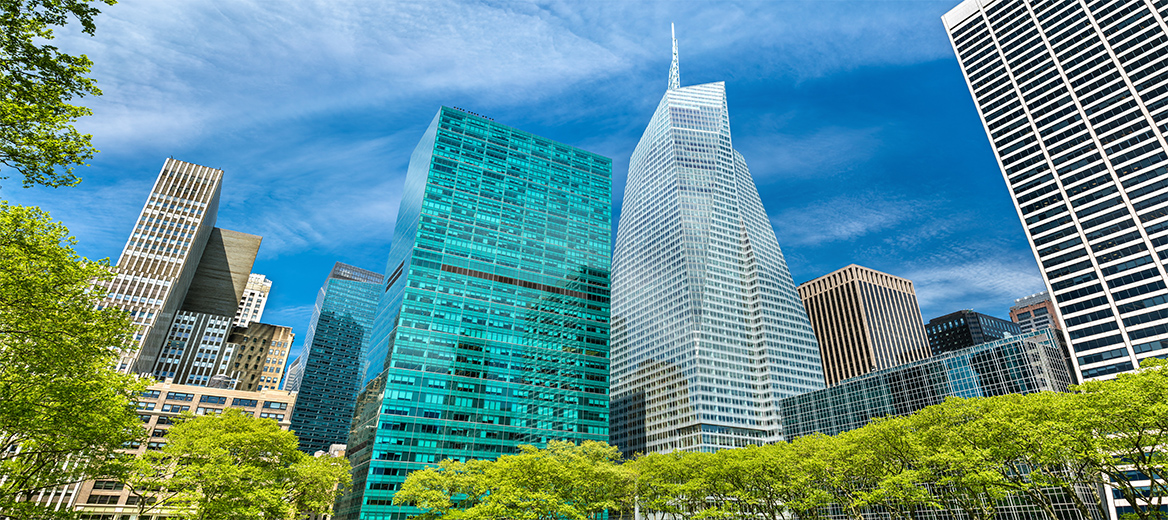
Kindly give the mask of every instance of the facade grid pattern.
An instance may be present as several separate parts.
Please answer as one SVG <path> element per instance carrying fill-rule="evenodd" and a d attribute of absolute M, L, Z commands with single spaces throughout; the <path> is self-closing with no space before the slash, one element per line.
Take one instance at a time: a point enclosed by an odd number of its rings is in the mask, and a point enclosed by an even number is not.
<path fill-rule="evenodd" d="M 119 362 L 119 370 L 138 373 L 151 372 L 168 334 L 171 323 L 180 309 L 215 223 L 223 175 L 223 171 L 167 158 L 116 264 L 114 278 L 100 283 L 108 293 L 99 306 L 120 308 L 129 312 L 136 328 L 134 350 L 124 354 Z"/>
<path fill-rule="evenodd" d="M 1102 378 L 1136 368 L 1141 357 L 1168 355 L 1168 298 L 1164 262 L 1168 255 L 1168 99 L 1168 2 L 1137 0 L 967 0 L 942 17 L 974 100 L 1072 348 L 1075 366 L 1084 379 Z"/>
<path fill-rule="evenodd" d="M 299 405 L 292 416 L 291 424 L 299 439 L 301 450 L 310 453 L 328 450 L 331 444 L 345 444 L 360 384 L 361 367 L 368 353 L 371 328 L 381 290 L 381 274 L 337 262 L 319 292 L 300 358 L 304 364 L 297 389 Z"/>
<path fill-rule="evenodd" d="M 611 232 L 611 160 L 455 109 L 442 107 L 412 155 L 387 268 L 388 275 L 376 322 L 374 344 L 367 366 L 368 384 L 359 398 L 347 449 L 353 469 L 353 490 L 337 504 L 337 519 L 403 519 L 420 511 L 390 503 L 408 473 L 445 459 L 491 459 L 517 451 L 519 444 L 545 445 L 549 440 L 608 440 L 609 275 Z"/>
<path fill-rule="evenodd" d="M 733 148 L 724 82 L 680 87 L 675 52 L 670 83 L 632 155 L 613 259 L 612 441 L 626 454 L 680 450 L 706 451 L 772 442 L 782 438 L 777 399 L 824 387 L 818 345 L 744 158 Z"/>
<path fill-rule="evenodd" d="M 829 386 L 852 377 L 900 365 L 928 357 L 929 349 L 913 284 L 909 280 L 855 265 L 850 266 L 801 284 L 798 289 L 819 343 L 825 380 Z"/>

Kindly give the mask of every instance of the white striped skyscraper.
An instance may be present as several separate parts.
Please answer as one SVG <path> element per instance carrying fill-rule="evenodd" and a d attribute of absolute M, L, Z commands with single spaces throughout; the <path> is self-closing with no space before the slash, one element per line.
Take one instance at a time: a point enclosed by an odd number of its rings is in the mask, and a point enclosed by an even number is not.
<path fill-rule="evenodd" d="M 1165 135 L 1168 130 L 1168 24 L 1168 0 L 965 0 L 942 18 L 998 161 L 1071 344 L 1077 370 L 1085 379 L 1109 377 L 1137 366 L 1140 358 L 1168 354 L 1168 297 L 1164 261 L 1168 254 L 1168 158 Z"/>

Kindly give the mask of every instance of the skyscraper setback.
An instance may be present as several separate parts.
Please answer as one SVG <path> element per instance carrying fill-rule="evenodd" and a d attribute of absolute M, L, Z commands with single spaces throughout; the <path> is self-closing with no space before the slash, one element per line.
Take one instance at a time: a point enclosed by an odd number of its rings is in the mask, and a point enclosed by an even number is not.
<path fill-rule="evenodd" d="M 722 82 L 681 87 L 675 38 L 667 89 L 632 155 L 613 259 L 612 408 L 612 441 L 626 453 L 718 449 L 777 441 L 782 436 L 777 401 L 781 398 L 824 387 L 818 344 L 746 164 L 732 145 L 725 87 Z"/>
<path fill-rule="evenodd" d="M 1168 287 L 1165 282 L 1168 235 L 1168 96 L 1168 27 L 1163 20 L 1168 11 L 1149 1 L 1027 2 L 1020 0 L 966 0 L 942 17 L 1015 204 L 1073 349 L 1075 366 L 1084 379 L 1106 377 L 1138 367 L 1139 358 L 1168 354 Z"/>
<path fill-rule="evenodd" d="M 608 303 L 611 230 L 611 159 L 516 129 L 458 109 L 441 107 L 411 157 L 387 268 L 388 275 L 376 321 L 367 372 L 370 380 L 358 400 L 347 451 L 353 470 L 353 489 L 337 505 L 337 518 L 403 520 L 421 511 L 391 502 L 409 472 L 443 460 L 493 459 L 516 451 L 521 444 L 542 446 L 551 440 L 608 440 Z M 301 388 L 309 383 L 306 369 Z"/>

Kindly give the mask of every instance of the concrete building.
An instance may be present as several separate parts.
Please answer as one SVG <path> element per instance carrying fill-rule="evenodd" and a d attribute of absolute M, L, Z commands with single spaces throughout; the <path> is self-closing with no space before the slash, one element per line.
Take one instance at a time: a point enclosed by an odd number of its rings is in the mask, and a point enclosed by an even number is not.
<path fill-rule="evenodd" d="M 292 419 L 292 427 L 299 437 L 301 450 L 310 453 L 326 449 L 333 444 L 343 444 L 347 441 L 356 397 L 361 388 L 362 368 L 369 354 L 370 334 L 382 287 L 382 274 L 337 262 L 319 291 L 303 348 L 304 366 L 298 387 L 299 405 Z"/>
<path fill-rule="evenodd" d="M 119 363 L 119 370 L 141 373 L 153 370 L 173 320 L 181 308 L 214 228 L 216 219 L 223 172 L 219 170 L 167 158 L 117 262 L 114 279 L 99 282 L 108 292 L 100 306 L 120 308 L 129 312 L 136 327 L 134 338 L 136 350 L 123 355 Z"/>
<path fill-rule="evenodd" d="M 909 280 L 853 264 L 799 285 L 798 291 L 808 315 L 819 346 L 825 380 L 828 386 L 850 378 L 916 361 L 929 356 L 929 348 L 913 283 Z"/>
<path fill-rule="evenodd" d="M 229 377 L 226 363 L 231 354 L 225 347 L 225 341 L 246 289 L 252 267 L 262 239 L 258 236 L 214 227 L 223 175 L 223 171 L 167 159 L 117 263 L 113 280 L 101 282 L 108 292 L 101 305 L 118 307 L 130 312 L 136 326 L 137 352 L 127 352 L 120 361 L 118 369 L 152 376 L 161 380 L 169 378 L 184 384 L 207 385 L 215 378 Z"/>
<path fill-rule="evenodd" d="M 1057 311 L 1047 291 L 1043 291 L 1039 293 L 1015 300 L 1014 304 L 1010 309 L 1010 317 L 1013 322 L 1018 324 L 1020 329 L 1023 333 L 1030 332 L 1047 328 L 1062 329 L 1062 325 L 1057 322 Z"/>
<path fill-rule="evenodd" d="M 932 355 L 936 356 L 948 352 L 960 350 L 980 344 L 1021 334 L 1021 329 L 1016 323 L 966 309 L 932 319 L 925 326 Z"/>
<path fill-rule="evenodd" d="M 1083 379 L 1107 378 L 1137 368 L 1140 358 L 1168 355 L 1168 290 L 1164 263 L 1168 253 L 1168 62 L 1167 10 L 1152 1 L 1026 2 L 1020 0 L 966 0 L 941 17 L 1015 205 L 1075 356 L 1074 362 Z"/>
<path fill-rule="evenodd" d="M 243 294 L 240 300 L 234 321 L 234 325 L 246 327 L 252 321 L 261 321 L 264 309 L 273 283 L 263 275 L 252 273 L 249 277 Z"/>
<path fill-rule="evenodd" d="M 128 447 L 127 452 L 140 454 L 147 450 L 160 449 L 166 444 L 166 433 L 181 413 L 188 412 L 198 415 L 217 414 L 230 407 L 243 409 L 257 417 L 277 421 L 284 430 L 290 427 L 290 415 L 296 404 L 296 393 L 274 390 L 251 392 L 164 382 L 153 385 L 143 394 L 138 403 L 139 415 L 149 435 L 146 441 Z M 84 482 L 78 488 L 74 503 L 82 518 L 109 520 L 134 520 L 163 519 L 175 512 L 153 511 L 141 517 L 137 514 L 139 502 L 145 498 L 133 493 L 117 480 L 98 480 Z"/>
<path fill-rule="evenodd" d="M 234 327 L 227 341 L 228 349 L 231 353 L 229 361 L 229 373 L 235 389 L 249 391 L 279 389 L 284 377 L 284 369 L 295 335 L 290 327 L 251 322 L 247 327 Z"/>
<path fill-rule="evenodd" d="M 521 444 L 542 446 L 551 441 L 608 441 L 609 256 L 611 225 L 611 159 L 522 131 L 455 108 L 441 107 L 412 153 L 386 270 L 389 276 L 377 293 L 382 294 L 366 373 L 371 377 L 357 400 L 347 451 L 353 470 L 353 490 L 338 502 L 336 517 L 404 520 L 422 511 L 391 503 L 394 494 L 409 473 L 445 459 L 491 459 L 516 452 Z M 300 392 L 306 392 L 312 364 L 306 368 Z"/>
<path fill-rule="evenodd" d="M 745 160 L 733 147 L 724 82 L 680 86 L 676 38 L 667 88 L 631 157 L 613 258 L 612 305 L 612 440 L 624 453 L 714 450 L 781 440 L 781 422 L 777 399 L 824 387 L 818 344 Z"/>

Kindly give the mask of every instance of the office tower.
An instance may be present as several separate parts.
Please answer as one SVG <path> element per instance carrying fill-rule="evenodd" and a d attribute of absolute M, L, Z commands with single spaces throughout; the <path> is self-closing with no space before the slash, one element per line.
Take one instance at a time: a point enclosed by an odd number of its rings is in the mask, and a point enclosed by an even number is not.
<path fill-rule="evenodd" d="M 252 321 L 260 321 L 273 283 L 263 275 L 254 273 L 249 275 L 244 293 L 240 300 L 234 321 L 234 325 L 246 327 Z"/>
<path fill-rule="evenodd" d="M 370 331 L 381 291 L 382 274 L 337 262 L 319 292 L 310 322 L 301 357 L 305 360 L 298 390 L 298 406 L 291 419 L 292 428 L 299 437 L 301 450 L 310 453 L 327 449 L 332 444 L 346 444 L 355 400 L 360 389 L 362 366 L 368 354 Z"/>
<path fill-rule="evenodd" d="M 337 518 L 403 519 L 419 510 L 391 505 L 392 495 L 409 472 L 446 459 L 491 459 L 517 451 L 519 444 L 542 445 L 551 440 L 607 441 L 609 281 L 611 217 L 611 160 L 456 109 L 441 107 L 411 157 L 386 270 L 390 274 L 378 313 L 374 347 L 369 363 L 371 379 L 359 398 L 347 450 L 353 469 L 353 490 L 338 502 Z M 302 388 L 310 382 L 307 370 Z"/>
<path fill-rule="evenodd" d="M 215 224 L 223 171 L 167 158 L 115 267 L 115 278 L 100 283 L 108 292 L 100 306 L 120 308 L 129 312 L 136 327 L 134 351 L 125 353 L 119 363 L 119 370 L 147 373 L 153 369 L 173 319 L 179 312 Z"/>
<path fill-rule="evenodd" d="M 1168 355 L 1168 288 L 1165 284 L 1164 257 L 1168 256 L 1168 156 L 1165 139 L 1168 105 L 1165 101 L 1168 27 L 1156 4 L 1145 0 L 1029 3 L 1018 0 L 966 0 L 942 17 L 985 128 L 1073 350 L 1076 368 L 1085 379 L 1106 377 L 1136 368 L 1141 357 Z"/>
<path fill-rule="evenodd" d="M 824 387 L 816 339 L 744 159 L 732 146 L 724 82 L 681 87 L 675 41 L 668 86 L 631 158 L 613 259 L 612 441 L 625 452 L 707 451 L 777 441 L 782 437 L 776 399 Z"/>
<path fill-rule="evenodd" d="M 245 327 L 234 327 L 226 342 L 232 352 L 229 362 L 230 377 L 235 383 L 232 387 L 239 390 L 255 390 L 278 389 L 284 376 L 284 369 L 290 349 L 295 337 L 292 328 L 253 322 Z"/>
<path fill-rule="evenodd" d="M 135 442 L 125 448 L 128 453 L 141 454 L 148 450 L 162 449 L 166 442 L 166 434 L 183 412 L 198 415 L 222 413 L 225 408 L 239 408 L 259 418 L 276 420 L 282 429 L 289 429 L 289 413 L 296 405 L 296 393 L 271 390 L 254 392 L 167 383 L 159 383 L 149 387 L 142 395 L 137 403 L 138 413 L 149 436 L 142 442 Z M 74 502 L 76 511 L 81 512 L 81 518 L 100 519 L 122 519 L 175 518 L 178 511 L 153 511 L 157 516 L 149 515 L 140 517 L 136 515 L 138 502 L 146 498 L 135 494 L 118 480 L 85 481 L 78 486 Z"/>
<path fill-rule="evenodd" d="M 1010 307 L 1010 316 L 1012 321 L 1018 324 L 1023 333 L 1049 328 L 1061 328 L 1055 321 L 1056 310 L 1047 290 L 1039 293 L 1015 300 L 1014 306 Z"/>
<path fill-rule="evenodd" d="M 159 355 L 150 373 L 161 381 L 170 378 L 177 384 L 208 385 L 214 377 L 226 377 L 229 372 L 228 361 L 232 351 L 225 345 L 240 296 L 244 291 L 262 237 L 218 228 L 213 228 L 180 309 L 173 320 Z"/>
<path fill-rule="evenodd" d="M 303 375 L 304 363 L 303 365 L 304 356 L 298 356 L 289 364 L 284 377 L 283 389 L 290 391 L 298 391 Z"/>
<path fill-rule="evenodd" d="M 853 264 L 799 285 L 798 290 L 818 341 L 825 380 L 828 386 L 856 376 L 909 363 L 929 356 L 929 348 L 913 283 L 909 280 Z"/>
<path fill-rule="evenodd" d="M 1046 330 L 1014 336 L 876 371 L 855 377 L 821 390 L 783 399 L 781 403 L 786 437 L 791 439 L 815 433 L 833 435 L 864 426 L 872 419 L 889 416 L 907 415 L 929 406 L 943 402 L 948 396 L 971 397 L 987 397 L 1006 394 L 1051 391 L 1065 392 L 1075 382 L 1068 370 L 1056 331 Z"/>
<path fill-rule="evenodd" d="M 944 353 L 963 349 L 980 344 L 1021 334 L 1021 329 L 1016 323 L 969 310 L 962 310 L 932 319 L 925 326 L 931 352 L 934 356 Z"/>

